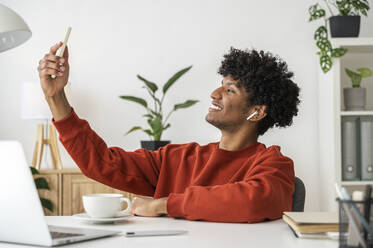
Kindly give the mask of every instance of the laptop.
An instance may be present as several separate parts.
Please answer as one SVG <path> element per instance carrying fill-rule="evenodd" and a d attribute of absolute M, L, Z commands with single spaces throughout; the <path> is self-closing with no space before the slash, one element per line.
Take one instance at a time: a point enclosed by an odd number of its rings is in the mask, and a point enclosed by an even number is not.
<path fill-rule="evenodd" d="M 114 231 L 68 227 L 48 226 L 45 219 L 43 210 L 33 178 L 29 166 L 26 162 L 22 146 L 18 141 L 0 141 L 0 238 L 0 242 L 20 243 L 33 245 L 46 246 L 55 246 L 115 235 L 120 233 L 120 231 Z"/>

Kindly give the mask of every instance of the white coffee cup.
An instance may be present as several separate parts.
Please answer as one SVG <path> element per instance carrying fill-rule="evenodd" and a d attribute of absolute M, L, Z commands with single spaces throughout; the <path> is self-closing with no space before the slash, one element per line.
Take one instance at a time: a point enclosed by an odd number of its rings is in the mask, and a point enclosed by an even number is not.
<path fill-rule="evenodd" d="M 86 212 L 90 217 L 95 218 L 109 218 L 128 213 L 131 208 L 131 202 L 129 198 L 124 198 L 122 194 L 89 194 L 87 195 L 83 195 L 83 205 Z M 127 207 L 125 210 L 121 210 L 123 202 L 127 202 Z"/>

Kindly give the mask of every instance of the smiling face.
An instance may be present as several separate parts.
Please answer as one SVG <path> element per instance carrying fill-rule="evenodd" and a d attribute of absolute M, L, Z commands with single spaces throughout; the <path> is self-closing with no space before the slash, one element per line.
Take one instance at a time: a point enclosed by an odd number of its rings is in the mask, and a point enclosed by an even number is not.
<path fill-rule="evenodd" d="M 212 101 L 205 119 L 208 122 L 221 130 L 230 131 L 234 131 L 240 129 L 240 127 L 244 125 L 248 125 L 246 118 L 248 115 L 249 108 L 248 101 L 249 94 L 248 93 L 243 86 L 238 87 L 237 83 L 239 83 L 229 75 L 223 78 L 221 87 L 214 90 L 211 94 Z"/>

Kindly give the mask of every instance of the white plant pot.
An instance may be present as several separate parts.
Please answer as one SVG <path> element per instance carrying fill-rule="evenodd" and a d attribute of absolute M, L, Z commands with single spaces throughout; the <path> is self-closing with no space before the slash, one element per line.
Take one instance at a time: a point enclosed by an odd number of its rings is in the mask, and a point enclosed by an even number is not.
<path fill-rule="evenodd" d="M 364 88 L 344 88 L 344 101 L 345 107 L 347 111 L 354 111 L 365 110 L 366 100 L 366 89 Z"/>

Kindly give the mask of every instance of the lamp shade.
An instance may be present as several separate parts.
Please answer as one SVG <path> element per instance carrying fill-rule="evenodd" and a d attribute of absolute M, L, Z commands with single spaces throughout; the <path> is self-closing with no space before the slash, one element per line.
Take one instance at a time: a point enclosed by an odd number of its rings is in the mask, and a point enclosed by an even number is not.
<path fill-rule="evenodd" d="M 48 105 L 46 101 L 39 82 L 23 82 L 21 85 L 21 119 L 51 119 L 52 115 Z M 65 87 L 65 92 L 67 99 L 70 99 L 71 91 L 70 82 Z"/>
<path fill-rule="evenodd" d="M 30 38 L 32 34 L 29 28 L 22 18 L 19 15 L 9 8 L 1 4 L 0 5 L 0 52 L 6 51 L 19 45 L 26 41 Z"/>

